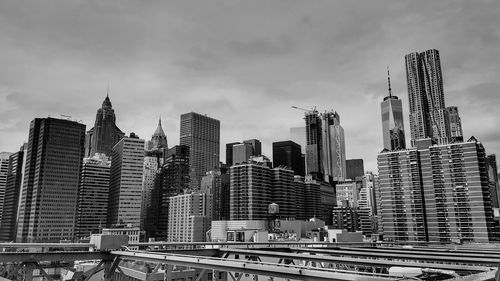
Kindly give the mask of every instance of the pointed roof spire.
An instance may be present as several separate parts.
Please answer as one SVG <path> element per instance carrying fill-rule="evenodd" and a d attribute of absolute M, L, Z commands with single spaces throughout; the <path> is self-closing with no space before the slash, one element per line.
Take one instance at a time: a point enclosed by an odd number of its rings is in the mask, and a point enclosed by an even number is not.
<path fill-rule="evenodd" d="M 109 81 L 108 79 L 107 88 L 107 94 L 106 96 L 109 100 Z"/>
<path fill-rule="evenodd" d="M 387 66 L 388 83 L 389 98 L 390 97 L 392 97 L 392 93 L 391 89 L 390 78 L 389 66 Z"/>
<path fill-rule="evenodd" d="M 159 136 L 163 137 L 166 136 L 162 128 L 161 121 L 161 116 L 159 116 L 159 119 L 157 128 L 154 133 L 153 136 L 153 137 L 155 136 Z"/>
<path fill-rule="evenodd" d="M 107 86 L 107 91 L 105 100 L 103 101 L 102 108 L 112 108 L 112 105 L 109 98 L 109 80 Z"/>

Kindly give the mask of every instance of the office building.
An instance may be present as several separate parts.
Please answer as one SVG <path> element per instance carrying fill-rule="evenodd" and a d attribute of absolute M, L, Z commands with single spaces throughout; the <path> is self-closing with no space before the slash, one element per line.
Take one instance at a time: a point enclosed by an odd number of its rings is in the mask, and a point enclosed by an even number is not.
<path fill-rule="evenodd" d="M 211 218 L 211 211 L 209 201 L 211 201 L 211 195 L 204 193 L 189 193 L 170 197 L 169 207 L 168 232 L 167 242 L 206 242 L 206 232 L 210 229 L 211 223 L 210 216 Z"/>
<path fill-rule="evenodd" d="M 180 140 L 179 144 L 189 146 L 190 156 L 189 162 L 190 164 L 190 187 L 194 190 L 199 190 L 201 179 L 205 174 L 206 172 L 218 167 L 219 161 L 220 124 L 219 120 L 214 119 L 207 116 L 192 112 L 181 115 L 180 134 Z"/>
<path fill-rule="evenodd" d="M 444 243 L 457 242 L 488 242 L 495 239 L 493 220 L 493 212 L 486 165 L 486 157 L 484 148 L 481 143 L 472 137 L 467 142 L 437 145 L 430 139 L 423 139 L 416 142 L 416 147 L 402 151 L 388 152 L 384 151 L 378 155 L 378 162 L 380 177 L 380 185 L 377 192 L 379 223 L 379 233 L 383 233 L 384 240 L 395 241 L 431 241 Z"/>
<path fill-rule="evenodd" d="M 363 159 L 349 159 L 347 160 L 346 161 L 346 179 L 355 180 L 357 180 L 363 177 L 364 173 L 364 164 Z"/>
<path fill-rule="evenodd" d="M 235 165 L 249 161 L 250 157 L 254 156 L 253 155 L 253 148 L 251 144 L 249 143 L 240 143 L 238 144 L 234 144 L 232 148 L 233 154 L 232 158 L 233 164 L 234 165 Z"/>
<path fill-rule="evenodd" d="M 92 157 L 96 153 L 103 153 L 109 156 L 112 152 L 112 149 L 117 142 L 126 135 L 116 126 L 116 117 L 108 94 L 102 104 L 102 107 L 97 112 L 94 127 L 87 131 L 85 142 L 85 157 Z"/>
<path fill-rule="evenodd" d="M 226 165 L 229 167 L 233 165 L 233 146 L 236 144 L 241 144 L 238 142 L 234 142 L 226 144 Z"/>
<path fill-rule="evenodd" d="M 188 192 L 190 188 L 190 179 L 189 174 L 190 168 L 189 161 L 190 155 L 188 146 L 178 145 L 167 150 L 165 157 L 165 161 L 159 173 L 154 181 L 154 187 L 146 215 L 146 221 L 145 226 L 148 237 L 155 237 L 159 239 L 166 240 L 167 236 L 169 213 L 169 197 L 176 196 Z"/>
<path fill-rule="evenodd" d="M 262 154 L 262 150 L 261 146 L 262 146 L 260 141 L 256 139 L 251 139 L 247 140 L 244 140 L 243 143 L 246 144 L 250 144 L 252 148 L 252 156 L 261 156 Z"/>
<path fill-rule="evenodd" d="M 335 186 L 336 206 L 343 206 L 346 201 L 349 207 L 358 208 L 359 192 L 362 186 L 361 182 L 357 181 L 348 180 L 343 182 L 338 182 Z"/>
<path fill-rule="evenodd" d="M 90 237 L 91 234 L 97 234 L 101 232 L 102 228 L 106 227 L 108 200 L 110 170 L 111 162 L 107 155 L 97 153 L 92 157 L 83 159 L 83 162 L 78 192 L 77 209 L 75 225 L 75 238 L 81 238 Z"/>
<path fill-rule="evenodd" d="M 461 121 L 457 106 L 451 106 L 446 108 L 447 112 L 449 131 L 450 142 L 463 142 L 463 134 Z"/>
<path fill-rule="evenodd" d="M 6 186 L 7 182 L 7 178 L 9 163 L 9 158 L 12 153 L 5 152 L 1 152 L 0 155 L 0 227 L 2 226 L 1 225 L 3 210 L 5 194 Z"/>
<path fill-rule="evenodd" d="M 308 220 L 312 218 L 321 218 L 321 188 L 320 184 L 313 180 L 309 177 L 303 178 L 299 176 L 295 176 L 294 179 L 296 197 L 296 220 Z"/>
<path fill-rule="evenodd" d="M 151 140 L 146 142 L 146 147 L 143 165 L 142 190 L 141 217 L 141 223 L 140 228 L 145 229 L 146 218 L 147 216 L 147 210 L 152 208 L 153 200 L 153 191 L 155 184 L 155 180 L 157 177 L 164 162 L 165 152 L 168 148 L 167 138 L 162 128 L 161 119 L 159 119 L 158 125 L 154 133 L 151 138 Z"/>
<path fill-rule="evenodd" d="M 295 175 L 305 176 L 305 164 L 304 159 L 302 156 L 301 149 L 300 145 L 292 141 L 283 141 L 279 142 L 273 142 L 273 162 L 276 167 L 280 166 L 284 166 L 289 168 L 294 171 Z"/>
<path fill-rule="evenodd" d="M 219 169 L 210 171 L 202 178 L 200 192 L 208 194 L 212 196 L 211 205 L 211 213 L 212 215 L 211 220 L 229 220 L 230 184 L 230 177 L 228 171 L 226 167 L 222 167 Z"/>
<path fill-rule="evenodd" d="M 306 174 L 310 174 L 315 179 L 324 180 L 324 172 L 322 154 L 323 148 L 321 119 L 318 111 L 316 110 L 306 111 L 304 119 L 306 123 L 305 129 L 306 133 L 306 166 Z"/>
<path fill-rule="evenodd" d="M 26 160 L 22 192 L 20 205 L 17 238 L 17 242 L 55 242 L 73 239 L 78 186 L 84 152 L 85 132 L 85 125 L 68 120 L 49 118 L 36 118 L 30 123 L 29 137 L 27 145 Z"/>
<path fill-rule="evenodd" d="M 108 203 L 107 224 L 108 228 L 118 224 L 128 224 L 134 227 L 140 227 L 141 210 L 142 178 L 144 158 L 144 153 L 145 141 L 137 136 L 132 132 L 129 137 L 122 138 L 113 148 L 111 155 L 112 159 L 110 171 L 109 198 Z"/>
<path fill-rule="evenodd" d="M 492 155 L 487 155 L 486 161 L 488 173 L 489 185 L 490 192 L 491 196 L 492 206 L 494 208 L 500 208 L 500 190 L 498 172 L 497 166 L 496 155 L 494 154 L 490 154 Z"/>
<path fill-rule="evenodd" d="M 410 120 L 411 142 L 413 147 L 416 140 L 428 138 L 434 139 L 437 143 L 442 144 L 448 143 L 449 133 L 448 129 L 449 127 L 443 87 L 443 79 L 442 75 L 439 51 L 434 49 L 420 53 L 414 52 L 405 56 L 409 100 L 410 112 Z"/>
<path fill-rule="evenodd" d="M 19 197 L 22 185 L 24 163 L 23 158 L 24 159 L 26 145 L 23 145 L 18 152 L 14 153 L 9 156 L 5 190 L 3 202 L 3 206 L 0 224 L 0 242 L 11 242 L 16 240 L 16 228 L 18 213 Z"/>

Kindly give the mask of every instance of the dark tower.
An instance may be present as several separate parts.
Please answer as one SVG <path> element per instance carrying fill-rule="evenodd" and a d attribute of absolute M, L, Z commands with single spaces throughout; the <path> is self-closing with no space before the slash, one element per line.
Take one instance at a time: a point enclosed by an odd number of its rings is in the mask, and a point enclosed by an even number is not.
<path fill-rule="evenodd" d="M 94 127 L 87 132 L 85 143 L 85 157 L 90 157 L 97 153 L 103 153 L 110 156 L 114 145 L 125 135 L 116 125 L 116 117 L 108 94 L 102 104 L 102 107 L 97 111 L 95 123 Z"/>

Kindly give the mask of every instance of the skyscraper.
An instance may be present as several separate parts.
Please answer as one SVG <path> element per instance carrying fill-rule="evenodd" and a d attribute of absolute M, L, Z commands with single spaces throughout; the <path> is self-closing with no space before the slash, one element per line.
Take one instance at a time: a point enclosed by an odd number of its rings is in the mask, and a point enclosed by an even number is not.
<path fill-rule="evenodd" d="M 25 145 L 23 145 L 19 151 L 9 156 L 6 184 L 0 228 L 0 241 L 5 242 L 15 241 L 16 236 L 16 225 L 18 212 L 19 198 L 22 185 L 23 169 L 25 150 Z"/>
<path fill-rule="evenodd" d="M 123 137 L 113 148 L 111 155 L 112 159 L 110 171 L 109 197 L 108 202 L 107 225 L 109 227 L 118 224 L 131 224 L 132 226 L 139 227 L 140 223 L 142 196 L 142 179 L 145 141 L 139 138 L 131 132 L 130 137 Z"/>
<path fill-rule="evenodd" d="M 306 130 L 306 166 L 305 164 L 307 174 L 310 174 L 316 179 L 324 180 L 324 175 L 322 154 L 323 148 L 321 119 L 318 111 L 314 109 L 305 113 L 304 119 L 306 123 L 305 132 Z"/>
<path fill-rule="evenodd" d="M 189 146 L 190 157 L 189 161 L 190 165 L 190 187 L 194 190 L 199 190 L 201 179 L 207 172 L 219 166 L 219 153 L 220 149 L 219 145 L 220 135 L 220 121 L 207 116 L 192 112 L 181 115 L 180 134 L 180 140 L 179 144 Z"/>
<path fill-rule="evenodd" d="M 233 165 L 233 146 L 237 144 L 239 144 L 239 142 L 234 142 L 226 144 L 226 165 L 229 167 Z"/>
<path fill-rule="evenodd" d="M 271 195 L 272 203 L 275 203 L 279 205 L 279 216 L 283 218 L 296 219 L 296 208 L 295 204 L 296 198 L 296 186 L 294 182 L 294 172 L 288 168 L 284 167 L 276 167 L 271 170 Z"/>
<path fill-rule="evenodd" d="M 249 143 L 240 143 L 238 144 L 234 144 L 232 148 L 233 156 L 232 158 L 233 164 L 238 164 L 249 161 L 250 158 L 253 154 L 253 149 L 251 144 Z"/>
<path fill-rule="evenodd" d="M 102 228 L 106 228 L 110 172 L 111 163 L 105 154 L 96 154 L 92 157 L 83 159 L 83 163 L 78 191 L 77 209 L 75 225 L 75 238 L 81 238 L 88 237 L 92 234 L 100 233 Z"/>
<path fill-rule="evenodd" d="M 1 226 L 2 216 L 3 210 L 5 193 L 7 181 L 7 177 L 9 164 L 9 158 L 12 153 L 5 152 L 1 152 L 0 155 L 0 228 Z"/>
<path fill-rule="evenodd" d="M 116 125 L 116 117 L 108 94 L 102 104 L 102 107 L 97 112 L 94 127 L 87 131 L 85 142 L 85 157 L 90 157 L 97 153 L 103 153 L 107 155 L 111 155 L 113 146 L 125 135 Z"/>
<path fill-rule="evenodd" d="M 358 178 L 363 176 L 364 174 L 364 164 L 363 159 L 350 159 L 346 160 L 346 179 L 350 179 L 354 181 Z"/>
<path fill-rule="evenodd" d="M 340 117 L 338 113 L 333 111 L 326 111 L 321 115 L 322 143 L 322 159 L 324 171 L 324 181 L 328 182 L 345 180 L 346 175 L 346 165 L 345 144 L 344 131 L 340 123 Z"/>
<path fill-rule="evenodd" d="M 78 185 L 84 151 L 85 131 L 85 125 L 73 121 L 50 118 L 35 118 L 30 125 L 29 136 L 26 159 L 26 163 L 19 214 L 19 221 L 16 241 L 22 242 L 53 242 L 65 239 L 73 239 Z"/>
<path fill-rule="evenodd" d="M 461 120 L 458 110 L 459 109 L 455 106 L 450 106 L 446 108 L 447 112 L 448 121 L 449 127 L 450 141 L 453 142 L 463 142 L 463 134 Z"/>
<path fill-rule="evenodd" d="M 156 150 L 164 148 L 168 148 L 168 147 L 167 137 L 162 127 L 161 120 L 161 118 L 159 118 L 157 127 L 151 138 L 151 140 L 147 142 L 147 145 L 146 150 Z"/>
<path fill-rule="evenodd" d="M 214 170 L 207 172 L 206 176 L 202 177 L 200 192 L 210 194 L 212 198 L 211 206 L 212 208 L 212 216 L 211 220 L 229 220 L 230 188 L 230 178 L 226 167 L 220 169 Z"/>
<path fill-rule="evenodd" d="M 294 142 L 300 145 L 301 147 L 301 152 L 304 154 L 306 150 L 307 143 L 306 138 L 306 129 L 303 125 L 302 127 L 296 127 L 290 128 L 290 134 L 289 139 Z"/>
<path fill-rule="evenodd" d="M 279 142 L 273 142 L 273 162 L 275 167 L 281 166 L 285 166 L 293 170 L 295 175 L 305 176 L 305 164 L 304 160 L 302 156 L 301 149 L 300 145 L 292 141 L 283 141 Z"/>
<path fill-rule="evenodd" d="M 190 177 L 189 176 L 190 169 L 189 160 L 189 147 L 184 145 L 179 145 L 168 149 L 165 158 L 165 162 L 162 167 L 154 182 L 153 194 L 151 197 L 151 202 L 148 208 L 146 218 L 146 230 L 152 237 L 156 237 L 160 239 L 167 239 L 168 231 L 169 207 L 169 198 L 181 194 L 189 190 Z"/>
<path fill-rule="evenodd" d="M 410 119 L 411 141 L 413 146 L 417 139 L 432 138 L 440 144 L 447 144 L 449 135 L 448 128 L 448 121 L 445 103 L 443 87 L 443 82 L 439 52 L 438 50 L 432 49 L 421 53 L 414 52 L 405 56 L 410 112 Z"/>
<path fill-rule="evenodd" d="M 382 125 L 383 145 L 384 149 L 391 151 L 401 149 L 405 149 L 406 145 L 404 129 L 404 122 L 403 113 L 402 102 L 397 96 L 393 96 L 390 81 L 389 72 L 388 68 L 388 87 L 389 95 L 385 97 L 381 103 Z"/>

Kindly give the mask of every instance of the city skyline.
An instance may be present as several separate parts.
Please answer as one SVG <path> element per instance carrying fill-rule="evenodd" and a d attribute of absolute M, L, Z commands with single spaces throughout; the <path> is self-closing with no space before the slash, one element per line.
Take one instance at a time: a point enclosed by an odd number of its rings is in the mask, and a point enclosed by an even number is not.
<path fill-rule="evenodd" d="M 135 5 L 131 3 L 62 3 L 56 7 L 39 3 L 22 4 L 1 3 L 0 17 L 2 41 L 0 45 L 0 62 L 6 67 L 0 70 L 0 132 L 7 137 L 0 140 L 0 151 L 16 152 L 27 139 L 31 119 L 64 114 L 81 121 L 90 129 L 93 125 L 96 110 L 106 95 L 108 80 L 110 84 L 109 94 L 117 116 L 117 124 L 127 135 L 133 131 L 145 140 L 155 131 L 158 115 L 162 116 L 164 129 L 171 146 L 177 145 L 180 114 L 193 111 L 221 120 L 220 159 L 225 159 L 225 143 L 254 138 L 261 140 L 264 155 L 272 157 L 272 142 L 289 140 L 289 128 L 303 125 L 303 113 L 290 109 L 291 105 L 308 108 L 317 105 L 319 111 L 333 109 L 341 115 L 346 141 L 346 159 L 363 158 L 366 170 L 376 171 L 376 154 L 383 149 L 379 105 L 387 94 L 386 67 L 390 65 L 392 92 L 402 100 L 406 128 L 410 128 L 404 56 L 412 52 L 421 52 L 434 48 L 440 51 L 446 104 L 459 106 L 465 140 L 473 135 L 483 143 L 488 154 L 500 153 L 500 132 L 496 129 L 500 116 L 494 113 L 500 97 L 497 92 L 500 69 L 496 53 L 500 39 L 498 14 L 500 5 L 495 1 L 422 3 L 400 2 L 377 2 L 335 3 L 316 1 L 309 3 L 275 1 L 263 4 L 222 1 L 212 3 L 174 2 Z M 406 129 L 406 142 L 411 141 Z"/>

